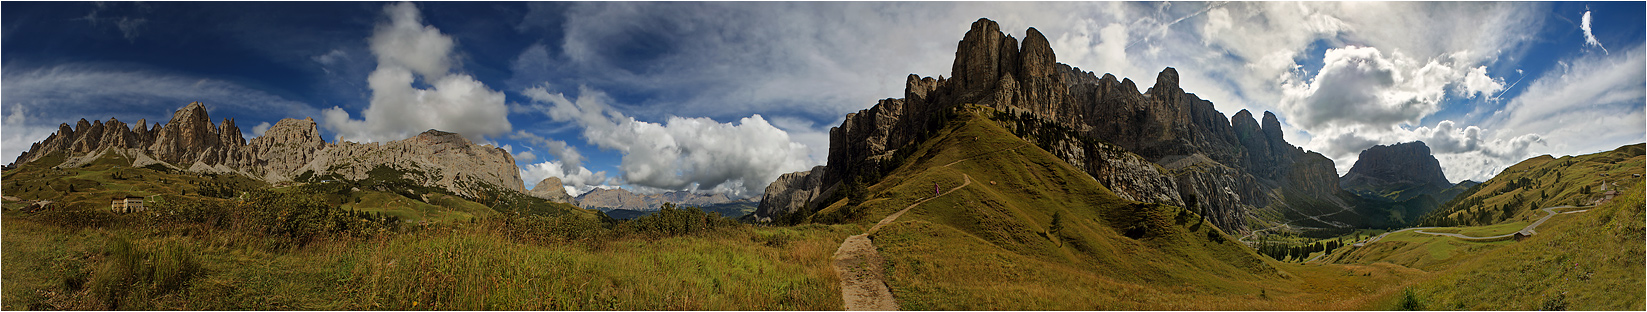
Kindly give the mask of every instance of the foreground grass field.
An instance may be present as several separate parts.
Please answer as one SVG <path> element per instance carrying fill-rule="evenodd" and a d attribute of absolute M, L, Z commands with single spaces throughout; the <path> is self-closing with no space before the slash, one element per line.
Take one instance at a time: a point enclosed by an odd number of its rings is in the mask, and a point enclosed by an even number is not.
<path fill-rule="evenodd" d="M 837 278 L 831 267 L 833 250 L 847 235 L 863 230 L 857 225 L 812 225 L 778 228 L 743 225 L 693 209 L 669 209 L 631 221 L 604 220 L 599 213 L 561 204 L 513 198 L 519 209 L 500 205 L 498 209 L 449 194 L 423 193 L 417 199 L 342 182 L 316 183 L 259 191 L 269 186 L 239 180 L 235 175 L 210 176 L 163 169 L 120 167 L 125 158 L 107 155 L 90 165 L 76 168 L 52 168 L 61 160 L 30 163 L 4 173 L 6 195 L 55 201 L 46 208 L 28 208 L 30 202 L 7 200 L 0 214 L 4 285 L 0 302 L 5 310 L 112 310 L 492 310 L 832 310 L 841 308 Z M 151 196 L 149 212 L 117 215 L 109 211 L 109 196 Z"/>
<path fill-rule="evenodd" d="M 243 233 L 210 230 L 177 232 L 139 228 L 87 229 L 73 230 L 8 215 L 4 220 L 4 309 L 281 310 L 484 310 L 735 310 L 840 310 L 837 281 L 829 266 L 835 245 L 857 226 L 805 226 L 793 228 L 729 227 L 691 235 L 653 239 L 616 239 L 596 245 L 523 241 L 482 224 L 459 224 L 371 238 L 320 241 L 291 250 L 271 250 Z M 127 291 L 99 288 L 113 280 L 129 280 Z M 117 263 L 136 252 L 136 265 Z M 121 252 L 110 247 L 129 243 L 131 250 Z M 176 257 L 185 263 L 165 264 Z"/>

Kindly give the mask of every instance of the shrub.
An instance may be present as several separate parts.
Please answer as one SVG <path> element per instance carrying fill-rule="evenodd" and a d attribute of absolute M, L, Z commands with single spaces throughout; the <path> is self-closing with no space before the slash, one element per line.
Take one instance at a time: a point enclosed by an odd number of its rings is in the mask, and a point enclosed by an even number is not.
<path fill-rule="evenodd" d="M 673 204 L 665 203 L 658 212 L 637 218 L 621 225 L 623 229 L 631 233 L 652 238 L 658 238 L 691 234 L 706 231 L 711 229 L 735 225 L 735 221 L 720 217 L 718 213 L 714 214 L 707 213 L 696 207 L 688 207 L 684 209 L 678 209 Z"/>
<path fill-rule="evenodd" d="M 250 228 L 281 239 L 271 241 L 273 247 L 285 247 L 302 246 L 323 235 L 364 236 L 381 231 L 394 230 L 398 225 L 399 219 L 378 217 L 374 215 L 353 211 L 346 211 L 327 204 L 317 195 L 300 193 L 294 194 L 277 194 L 265 191 L 251 193 L 240 209 L 248 214 L 246 222 Z"/>
<path fill-rule="evenodd" d="M 1423 306 L 1410 289 L 1408 289 L 1403 291 L 1402 296 L 1398 302 L 1396 310 L 1409 311 L 1418 311 L 1423 310 Z"/>

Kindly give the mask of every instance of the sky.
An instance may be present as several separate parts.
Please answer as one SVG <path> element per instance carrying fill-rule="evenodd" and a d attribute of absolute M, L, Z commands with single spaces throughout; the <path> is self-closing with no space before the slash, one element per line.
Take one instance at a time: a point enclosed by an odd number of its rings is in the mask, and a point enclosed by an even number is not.
<path fill-rule="evenodd" d="M 1367 147 L 1420 140 L 1430 146 L 1451 181 L 1484 181 L 1510 165 L 1536 155 L 1582 155 L 1647 141 L 1647 58 L 1643 2 L 1094 2 L 813 2 L 809 3 L 447 2 L 0 2 L 0 157 L 9 162 L 64 124 L 82 119 L 162 122 L 193 100 L 205 103 L 214 122 L 232 117 L 250 139 L 281 119 L 314 117 L 326 141 L 380 142 L 403 139 L 434 128 L 511 151 L 528 189 L 546 177 L 559 177 L 574 194 L 604 186 L 647 192 L 685 190 L 757 197 L 779 175 L 826 163 L 829 128 L 883 98 L 902 97 L 906 75 L 948 76 L 957 43 L 977 18 L 991 18 L 1017 38 L 1033 26 L 1050 40 L 1058 61 L 1089 71 L 1127 77 L 1146 89 L 1163 68 L 1176 67 L 1185 90 L 1210 101 L 1227 116 L 1244 109 L 1277 113 L 1288 142 L 1330 157 L 1343 175 Z"/>

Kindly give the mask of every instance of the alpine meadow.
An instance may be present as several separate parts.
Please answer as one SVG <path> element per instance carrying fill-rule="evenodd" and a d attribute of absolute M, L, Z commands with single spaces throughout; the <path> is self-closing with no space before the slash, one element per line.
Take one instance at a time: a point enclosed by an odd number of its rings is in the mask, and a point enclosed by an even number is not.
<path fill-rule="evenodd" d="M 1103 2 L 760 2 L 10 2 L 0 3 L 3 153 L 11 161 L 0 170 L 0 310 L 1644 310 L 1647 302 L 1647 18 L 1645 2 Z"/>

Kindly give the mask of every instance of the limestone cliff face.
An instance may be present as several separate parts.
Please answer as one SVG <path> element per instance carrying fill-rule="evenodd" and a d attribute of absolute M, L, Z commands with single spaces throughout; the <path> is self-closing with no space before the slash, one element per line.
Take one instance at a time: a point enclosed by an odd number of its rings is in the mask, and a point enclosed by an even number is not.
<path fill-rule="evenodd" d="M 1154 85 L 1141 94 L 1133 81 L 1106 74 L 1101 76 L 1059 63 L 1045 36 L 1031 27 L 1021 42 L 1001 32 L 998 24 L 984 18 L 974 22 L 958 44 L 950 78 L 907 77 L 904 99 L 883 99 L 873 107 L 848 115 L 840 126 L 830 129 L 831 147 L 826 170 L 791 173 L 770 185 L 758 217 L 771 217 L 816 206 L 827 192 L 854 176 L 886 171 L 892 164 L 883 163 L 899 150 L 915 144 L 941 111 L 963 104 L 978 104 L 1066 131 L 1070 134 L 1042 135 L 1039 145 L 1081 169 L 1125 199 L 1195 207 L 1226 231 L 1245 232 L 1247 219 L 1259 209 L 1284 209 L 1299 202 L 1314 206 L 1310 210 L 1349 209 L 1350 195 L 1338 189 L 1331 163 L 1284 141 L 1278 117 L 1266 111 L 1261 120 L 1246 110 L 1229 117 L 1216 110 L 1212 103 L 1182 89 L 1177 69 L 1167 68 L 1160 72 Z M 1308 198 L 1282 196 L 1281 188 L 1305 186 L 1291 192 Z M 1038 128 L 1017 133 L 1043 133 Z"/>
<path fill-rule="evenodd" d="M 754 219 L 761 222 L 770 222 L 773 217 L 800 212 L 808 208 L 808 204 L 816 200 L 822 200 L 821 196 L 824 191 L 822 184 L 823 178 L 828 168 L 824 166 L 815 166 L 812 170 L 783 174 L 766 188 L 757 210 L 753 214 Z"/>
<path fill-rule="evenodd" d="M 316 152 L 314 160 L 301 168 L 298 172 L 311 171 L 317 175 L 336 174 L 348 180 L 360 180 L 368 177 L 368 172 L 380 166 L 386 166 L 404 172 L 404 178 L 423 185 L 442 188 L 461 196 L 473 196 L 481 193 L 485 184 L 519 192 L 525 191 L 512 157 L 508 152 L 496 147 L 475 145 L 456 133 L 430 130 L 404 140 L 376 143 L 365 143 L 344 142 Z"/>
<path fill-rule="evenodd" d="M 262 136 L 252 139 L 250 144 L 253 154 L 260 156 L 264 180 L 272 182 L 291 181 L 292 175 L 300 172 L 300 168 L 304 167 L 316 158 L 317 152 L 331 146 L 321 138 L 316 124 L 311 117 L 300 120 L 287 118 L 280 121 L 269 128 Z"/>
<path fill-rule="evenodd" d="M 347 179 L 364 179 L 369 171 L 381 165 L 413 173 L 404 177 L 426 186 L 441 188 L 462 196 L 473 196 L 486 185 L 509 190 L 524 191 L 511 154 L 499 148 L 477 145 L 455 134 L 432 130 L 405 140 L 381 143 L 362 144 L 350 142 L 335 145 L 322 141 L 314 119 L 285 119 L 272 126 L 264 135 L 247 142 L 232 118 L 213 125 L 204 104 L 194 102 L 176 111 L 168 122 L 148 127 L 143 119 L 133 126 L 112 118 L 107 122 L 81 120 L 73 127 L 62 123 L 59 130 L 18 157 L 12 166 L 33 161 L 52 153 L 65 153 L 66 159 L 62 166 L 81 166 L 111 151 L 133 159 L 133 166 L 156 164 L 195 172 L 236 173 L 274 183 L 287 182 L 307 171 L 317 176 L 335 173 Z"/>

